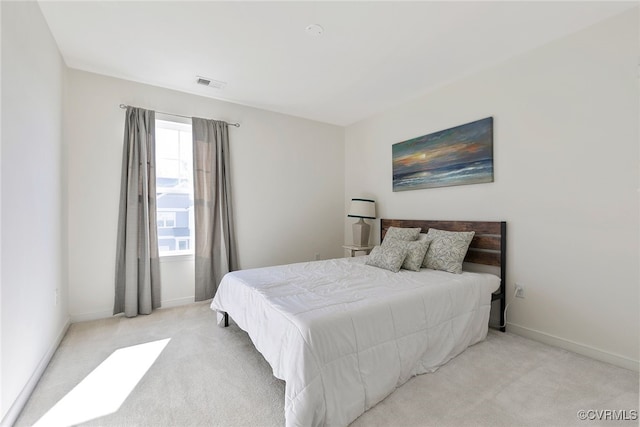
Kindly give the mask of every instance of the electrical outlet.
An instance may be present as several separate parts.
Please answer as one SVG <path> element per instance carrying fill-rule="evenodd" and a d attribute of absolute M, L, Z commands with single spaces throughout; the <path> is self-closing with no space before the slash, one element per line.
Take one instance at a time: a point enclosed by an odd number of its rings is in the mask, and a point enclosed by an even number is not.
<path fill-rule="evenodd" d="M 522 285 L 516 284 L 515 285 L 515 297 L 520 298 L 525 298 L 524 292 L 524 288 Z"/>

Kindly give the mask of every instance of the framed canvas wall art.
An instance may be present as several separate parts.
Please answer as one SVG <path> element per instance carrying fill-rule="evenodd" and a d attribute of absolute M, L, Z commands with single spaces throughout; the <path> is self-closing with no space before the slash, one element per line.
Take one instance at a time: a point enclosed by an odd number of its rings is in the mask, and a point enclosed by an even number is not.
<path fill-rule="evenodd" d="M 493 117 L 483 119 L 394 144 L 392 148 L 393 170 L 393 191 L 401 191 L 440 187 L 493 182 Z"/>

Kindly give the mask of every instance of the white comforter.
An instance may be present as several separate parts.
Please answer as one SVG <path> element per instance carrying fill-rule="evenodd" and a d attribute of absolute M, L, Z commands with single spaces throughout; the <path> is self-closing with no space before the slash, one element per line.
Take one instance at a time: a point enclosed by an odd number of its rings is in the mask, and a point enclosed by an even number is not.
<path fill-rule="evenodd" d="M 404 270 L 394 273 L 364 264 L 366 256 L 304 263 L 231 272 L 224 277 L 211 305 L 212 309 L 226 312 L 251 338 L 255 346 L 270 364 L 276 377 L 285 381 L 285 417 L 287 426 L 346 426 L 414 375 L 433 371 L 472 344 L 484 339 L 487 334 L 491 295 L 499 286 L 499 277 L 490 274 L 472 273 L 455 274 L 424 269 L 418 273 Z"/>

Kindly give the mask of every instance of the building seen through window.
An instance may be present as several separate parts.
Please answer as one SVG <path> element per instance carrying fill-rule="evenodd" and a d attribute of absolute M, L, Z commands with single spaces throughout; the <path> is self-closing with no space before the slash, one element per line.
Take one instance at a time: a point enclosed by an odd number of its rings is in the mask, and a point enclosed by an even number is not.
<path fill-rule="evenodd" d="M 158 243 L 161 256 L 193 254 L 193 157 L 191 125 L 161 120 L 156 120 L 156 175 Z"/>

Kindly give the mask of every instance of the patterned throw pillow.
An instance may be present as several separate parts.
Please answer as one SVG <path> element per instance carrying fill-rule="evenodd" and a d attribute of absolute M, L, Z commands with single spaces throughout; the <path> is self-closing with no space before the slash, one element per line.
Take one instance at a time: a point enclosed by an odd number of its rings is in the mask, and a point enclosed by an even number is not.
<path fill-rule="evenodd" d="M 401 268 L 413 271 L 419 271 L 424 261 L 425 255 L 428 249 L 430 242 L 429 240 L 406 241 L 394 238 L 385 238 L 381 247 L 395 246 L 396 247 L 407 247 L 407 254 L 404 260 Z"/>
<path fill-rule="evenodd" d="M 470 243 L 474 236 L 475 232 L 452 232 L 430 228 L 427 235 L 431 242 L 425 257 L 423 267 L 460 274 L 462 271 L 462 264 Z"/>
<path fill-rule="evenodd" d="M 387 229 L 387 231 L 385 235 L 385 239 L 390 238 L 398 239 L 408 241 L 413 241 L 417 240 L 421 230 L 420 228 L 408 228 L 394 227 L 392 226 Z"/>
<path fill-rule="evenodd" d="M 395 272 L 399 271 L 407 254 L 408 249 L 403 245 L 389 245 L 385 246 L 375 246 L 368 257 L 365 263 L 369 265 Z"/>

